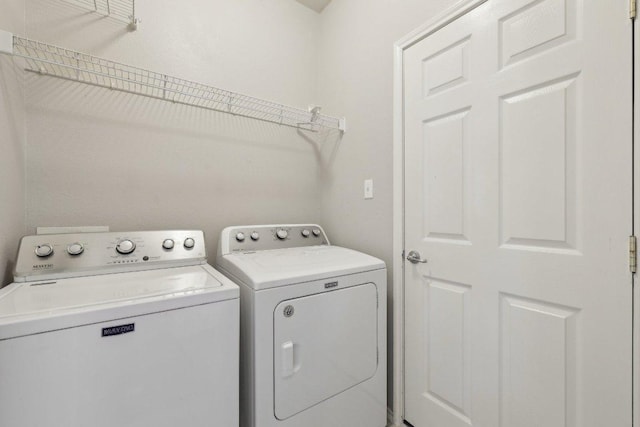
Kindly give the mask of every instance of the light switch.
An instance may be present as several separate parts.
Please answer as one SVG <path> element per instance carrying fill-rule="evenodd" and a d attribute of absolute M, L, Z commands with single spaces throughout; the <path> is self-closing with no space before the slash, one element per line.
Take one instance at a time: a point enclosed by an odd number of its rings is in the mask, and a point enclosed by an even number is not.
<path fill-rule="evenodd" d="M 366 179 L 364 182 L 364 199 L 373 199 L 373 180 L 371 179 Z"/>

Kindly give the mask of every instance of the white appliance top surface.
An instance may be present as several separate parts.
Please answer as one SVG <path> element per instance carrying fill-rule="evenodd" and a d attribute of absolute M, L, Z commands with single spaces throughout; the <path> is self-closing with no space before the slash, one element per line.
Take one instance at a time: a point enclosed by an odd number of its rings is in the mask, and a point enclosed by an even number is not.
<path fill-rule="evenodd" d="M 254 289 L 258 290 L 320 279 L 386 268 L 384 262 L 376 258 L 354 250 L 336 246 L 319 245 L 315 246 L 278 249 L 250 252 L 231 253 L 218 258 L 218 267 Z"/>
<path fill-rule="evenodd" d="M 25 333 L 35 333 L 54 329 L 74 326 L 78 323 L 85 323 L 123 316 L 137 315 L 236 298 L 240 295 L 237 286 L 211 267 L 207 265 L 193 266 L 99 275 L 95 276 L 22 283 L 14 283 L 0 290 L 0 339 L 7 338 L 7 334 L 12 335 L 5 329 L 18 324 L 29 324 L 32 326 L 19 329 Z M 74 317 L 83 317 L 84 320 L 69 320 Z M 98 317 L 92 313 L 102 312 Z M 63 318 L 67 321 L 56 322 Z"/>

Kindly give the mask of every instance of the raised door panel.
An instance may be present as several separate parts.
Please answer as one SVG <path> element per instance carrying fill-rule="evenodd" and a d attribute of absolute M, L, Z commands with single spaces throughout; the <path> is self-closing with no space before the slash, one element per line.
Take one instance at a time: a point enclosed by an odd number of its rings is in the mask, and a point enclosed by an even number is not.
<path fill-rule="evenodd" d="M 499 118 L 500 126 L 500 197 L 501 243 L 506 247 L 572 249 L 576 249 L 576 95 L 577 76 L 573 76 L 538 85 L 501 97 Z"/>

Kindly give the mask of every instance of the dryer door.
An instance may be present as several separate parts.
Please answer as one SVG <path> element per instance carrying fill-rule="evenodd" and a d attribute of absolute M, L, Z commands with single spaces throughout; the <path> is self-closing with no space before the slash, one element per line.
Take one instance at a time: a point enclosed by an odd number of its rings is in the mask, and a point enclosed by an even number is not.
<path fill-rule="evenodd" d="M 278 419 L 283 420 L 336 395 L 372 377 L 376 372 L 378 360 L 377 323 L 377 288 L 373 283 L 362 285 L 284 301 L 277 306 L 274 312 L 274 361 L 275 415 Z"/>

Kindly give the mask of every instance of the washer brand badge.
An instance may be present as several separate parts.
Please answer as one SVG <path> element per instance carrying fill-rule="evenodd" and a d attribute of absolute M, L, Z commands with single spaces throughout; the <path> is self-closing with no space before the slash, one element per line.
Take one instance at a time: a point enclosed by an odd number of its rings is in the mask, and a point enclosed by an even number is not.
<path fill-rule="evenodd" d="M 135 330 L 135 323 L 130 324 L 115 326 L 104 328 L 102 328 L 102 337 L 105 337 L 124 334 L 136 331 Z"/>
<path fill-rule="evenodd" d="M 53 268 L 53 264 L 37 264 L 32 266 L 33 269 L 36 270 L 50 269 Z"/>
<path fill-rule="evenodd" d="M 334 282 L 325 283 L 324 287 L 327 289 L 333 288 L 338 286 L 338 282 L 336 281 Z"/>

